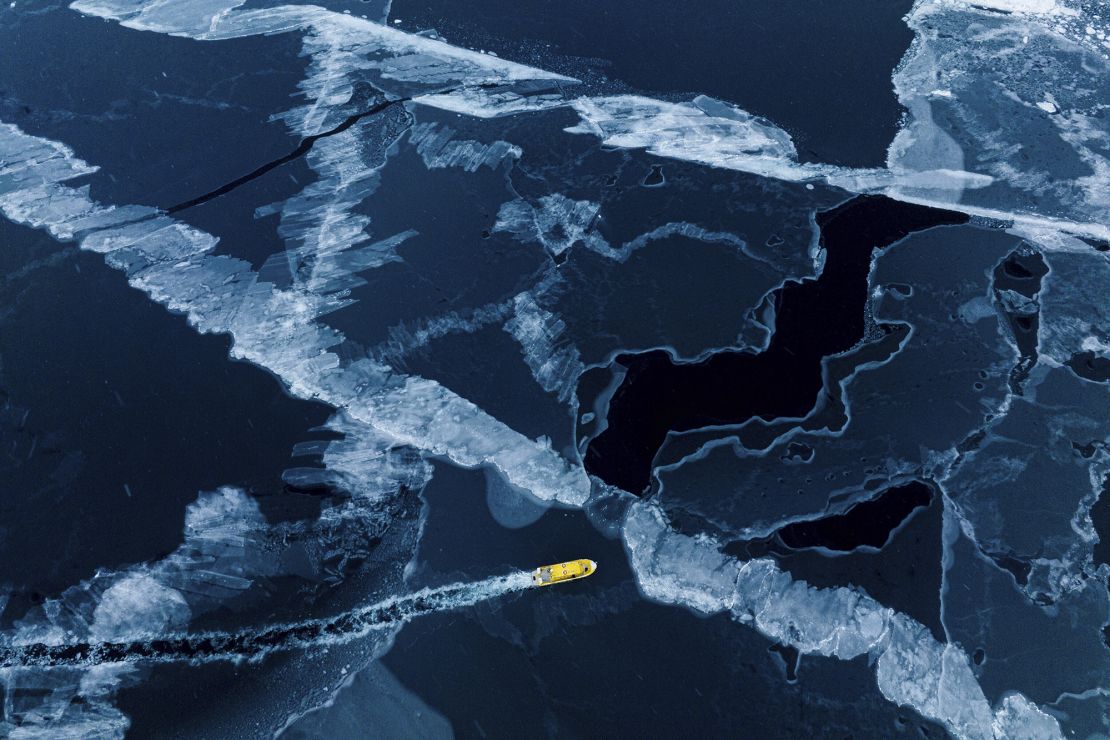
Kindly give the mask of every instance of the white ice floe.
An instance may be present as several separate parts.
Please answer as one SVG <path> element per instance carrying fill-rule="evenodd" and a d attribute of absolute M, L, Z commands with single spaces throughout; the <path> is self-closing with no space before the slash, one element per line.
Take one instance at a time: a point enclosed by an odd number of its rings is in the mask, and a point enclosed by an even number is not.
<path fill-rule="evenodd" d="M 341 413 L 328 422 L 328 429 L 344 436 L 336 441 L 300 445 L 294 453 L 318 455 L 326 467 L 287 470 L 286 479 L 297 485 L 329 485 L 350 494 L 327 501 L 316 519 L 268 522 L 253 498 L 233 486 L 203 493 L 185 511 L 184 543 L 163 559 L 116 570 L 103 570 L 32 610 L 0 642 L 2 649 L 13 650 L 32 643 L 61 646 L 77 643 L 145 642 L 184 632 L 191 617 L 228 604 L 270 578 L 300 576 L 309 584 L 333 578 L 351 561 L 378 557 L 389 563 L 375 570 L 374 595 L 386 597 L 400 586 L 405 559 L 411 557 L 416 538 L 403 531 L 418 528 L 416 521 L 398 521 L 388 505 L 406 490 L 419 491 L 431 476 L 431 467 L 419 457 L 397 447 L 395 441 Z M 4 713 L 13 726 L 0 722 L 0 730 L 13 736 L 54 736 L 87 737 L 122 737 L 130 721 L 111 706 L 114 692 L 134 669 L 119 663 L 99 664 L 93 655 L 82 665 L 59 668 L 11 668 L 0 671 L 0 681 L 9 699 L 22 693 L 18 711 Z M 376 625 L 367 660 L 385 650 L 400 624 Z M 353 630 L 335 643 L 366 636 L 367 632 Z M 165 660 L 190 660 L 189 654 L 164 655 Z M 394 540 L 383 545 L 380 539 L 392 536 Z"/>
<path fill-rule="evenodd" d="M 1092 230 L 1091 219 L 1066 208 L 1017 209 L 1008 198 L 987 197 L 965 198 L 966 192 L 987 190 L 1001 180 L 1014 179 L 1006 166 L 964 171 L 962 147 L 932 122 L 929 101 L 950 100 L 957 105 L 963 92 L 959 85 L 940 86 L 934 76 L 915 83 L 915 71 L 933 69 L 936 52 L 922 31 L 895 78 L 901 101 L 911 111 L 909 122 L 892 146 L 889 168 L 862 170 L 798 162 L 793 142 L 783 129 L 727 103 L 700 95 L 689 103 L 672 103 L 634 95 L 577 98 L 567 92 L 575 79 L 455 46 L 436 39 L 312 6 L 286 6 L 246 11 L 230 0 L 200 0 L 172 5 L 135 1 L 77 0 L 72 7 L 86 14 L 115 19 L 133 28 L 211 40 L 299 29 L 305 34 L 305 53 L 312 60 L 301 88 L 307 102 L 280 116 L 301 135 L 320 134 L 356 112 L 354 94 L 360 75 L 368 75 L 377 88 L 397 97 L 412 97 L 415 103 L 475 117 L 501 116 L 570 106 L 580 115 L 580 122 L 568 131 L 594 134 L 609 146 L 644 149 L 656 155 L 791 181 L 822 181 L 857 192 L 877 192 L 914 202 L 941 205 L 974 213 L 1040 219 L 1041 224 Z M 1085 187 L 1093 193 L 1102 172 L 1101 156 L 1087 142 L 1101 130 L 1071 118 L 1057 124 L 1073 133 L 1061 133 L 1095 172 Z M 953 13 L 987 12 L 962 3 L 920 0 L 910 23 L 940 9 Z M 1039 2 L 1021 3 L 1024 10 L 1037 10 Z M 1068 15 L 1062 11 L 1050 14 L 1055 18 Z M 1017 13 L 1014 18 L 1035 17 Z"/>
<path fill-rule="evenodd" d="M 464 82 L 471 84 L 541 79 L 567 81 L 567 77 L 459 47 L 425 35 L 409 33 L 387 25 L 310 5 L 287 5 L 243 11 L 243 0 L 185 0 L 169 3 L 152 0 L 77 0 L 69 6 L 84 14 L 118 21 L 129 28 L 203 40 L 218 40 L 296 30 L 310 31 L 330 50 L 329 65 L 333 73 L 345 74 L 355 67 L 378 70 L 385 77 L 397 80 Z"/>
<path fill-rule="evenodd" d="M 127 575 L 113 583 L 103 594 L 94 611 L 89 633 L 90 638 L 99 641 L 157 637 L 167 631 L 185 628 L 191 615 L 185 597 L 178 590 L 168 587 L 153 577 L 144 573 Z"/>
<path fill-rule="evenodd" d="M 591 133 L 608 146 L 644 149 L 659 156 L 696 162 L 710 166 L 734 169 L 786 180 L 803 180 L 816 178 L 821 171 L 796 164 L 797 152 L 789 136 L 773 124 L 728 104 L 701 95 L 689 103 L 671 103 L 633 95 L 578 99 L 571 103 L 581 120 L 577 125 L 566 130 L 572 133 Z"/>
<path fill-rule="evenodd" d="M 371 237 L 369 216 L 356 212 L 355 207 L 376 191 L 379 183 L 379 172 L 386 159 L 379 150 L 368 151 L 359 124 L 341 133 L 318 141 L 307 156 L 307 163 L 319 177 L 296 195 L 282 202 L 257 209 L 256 218 L 280 214 L 278 233 L 288 245 L 287 251 L 274 257 L 285 266 L 291 280 L 312 292 L 333 293 L 359 285 L 358 273 L 398 259 L 395 248 L 417 233 L 411 229 L 376 241 Z M 398 127 L 394 137 L 404 129 Z M 393 137 L 386 137 L 386 146 Z"/>
<path fill-rule="evenodd" d="M 239 491 L 228 490 L 204 495 L 187 510 L 185 543 L 161 562 L 136 565 L 119 572 L 102 571 L 31 610 L 16 623 L 14 632 L 3 636 L 3 648 L 38 643 L 61 645 L 75 642 L 152 639 L 185 626 L 194 610 L 205 611 L 227 595 L 228 589 L 237 594 L 251 582 L 241 576 L 252 568 L 245 556 L 245 543 L 261 519 L 256 506 Z M 47 670 L 15 667 L 0 670 L 0 680 L 6 705 L 12 708 L 0 722 L 0 733 L 7 737 L 123 738 L 131 721 L 112 705 L 114 694 L 135 669 L 127 666 L 109 664 Z M 258 557 L 253 564 L 265 566 L 270 558 Z"/>
<path fill-rule="evenodd" d="M 665 603 L 685 606 L 707 614 L 725 612 L 776 641 L 795 647 L 801 652 L 847 660 L 866 654 L 875 667 L 879 690 L 893 703 L 909 706 L 961 738 L 1062 737 L 1057 721 L 1020 695 L 1012 695 L 992 709 L 975 677 L 968 656 L 956 645 L 939 643 L 923 625 L 878 603 L 866 595 L 849 588 L 821 589 L 793 579 L 767 557 L 741 562 L 719 553 L 719 543 L 707 536 L 690 537 L 671 530 L 658 506 L 640 501 L 629 508 L 623 529 L 623 538 L 638 585 L 647 597 Z"/>
<path fill-rule="evenodd" d="M 1030 14 L 1048 14 L 1060 12 L 1064 10 L 1055 0 L 946 0 L 952 4 L 961 4 L 965 6 L 993 9 L 1011 13 Z"/>
<path fill-rule="evenodd" d="M 488 304 L 469 311 L 454 311 L 392 326 L 388 329 L 389 339 L 368 351 L 368 356 L 398 369 L 404 368 L 405 355 L 425 347 L 434 340 L 456 333 L 473 333 L 485 327 L 502 322 L 511 315 L 514 301 L 510 300 Z"/>
<path fill-rule="evenodd" d="M 232 0 L 187 0 L 175 3 L 108 0 L 78 0 L 72 7 L 138 29 L 211 40 L 301 29 L 310 61 L 303 104 L 281 117 L 300 137 L 322 133 L 359 111 L 356 89 L 361 74 L 393 96 L 467 115 L 489 117 L 571 106 L 581 118 L 569 131 L 596 136 L 607 146 L 644 149 L 656 155 L 792 181 L 824 181 L 857 192 L 875 192 L 1055 230 L 1106 237 L 1106 133 L 1092 107 L 1104 90 L 1078 85 L 1089 63 L 1102 81 L 1105 62 L 1079 53 L 1096 47 L 1095 33 L 1073 38 L 1068 14 L 1053 0 L 988 0 L 984 2 L 918 2 L 909 20 L 918 37 L 895 77 L 896 89 L 910 120 L 892 146 L 887 169 L 856 170 L 799 162 L 791 138 L 774 124 L 705 96 L 682 104 L 629 95 L 572 99 L 559 89 L 569 78 L 308 5 L 246 10 Z M 359 272 L 393 258 L 404 233 L 373 241 L 353 206 L 373 192 L 378 159 L 346 162 L 343 148 L 361 144 L 360 128 L 318 141 L 308 161 L 321 180 L 277 208 L 291 252 L 306 268 L 291 285 L 279 287 L 239 260 L 211 255 L 216 238 L 144 208 L 102 206 L 64 182 L 96 169 L 78 160 L 66 146 L 0 127 L 0 210 L 10 218 L 98 252 L 156 301 L 185 314 L 198 331 L 230 333 L 234 354 L 272 370 L 299 397 L 320 399 L 344 409 L 349 439 L 327 445 L 328 467 L 346 472 L 336 479 L 353 486 L 382 472 L 359 467 L 367 461 L 397 461 L 392 446 L 409 445 L 464 465 L 492 465 L 540 499 L 582 505 L 590 490 L 584 472 L 560 459 L 545 442 L 529 440 L 435 382 L 399 375 L 375 359 L 346 363 L 333 350 L 344 338 L 318 320 L 345 303 L 340 292 Z M 624 534 L 640 586 L 653 598 L 710 612 L 726 610 L 772 637 L 808 652 L 845 658 L 866 654 L 874 659 L 880 688 L 893 702 L 908 704 L 964 737 L 1051 736 L 1059 732 L 1056 722 L 1019 695 L 990 708 L 961 650 L 935 641 L 923 627 L 850 589 L 816 589 L 790 579 L 766 559 L 740 564 L 719 554 L 712 539 L 677 536 L 648 504 L 632 507 Z M 568 224 L 587 245 L 594 244 L 582 221 L 594 205 L 565 198 L 535 205 L 513 200 L 503 227 L 559 253 L 570 246 Z M 1056 135 L 1061 144 L 1025 164 L 1013 140 L 1025 132 L 983 128 L 977 117 L 977 77 L 1011 93 L 1013 120 Z M 535 374 L 561 393 L 572 357 L 555 360 L 558 318 L 514 305 L 516 330 Z M 1055 114 L 1046 116 L 1044 79 L 1027 91 L 1014 80 L 1034 52 L 1065 70 L 1050 85 Z M 1095 329 L 1090 325 L 1050 329 L 1048 338 L 1063 347 L 1086 346 Z M 1087 167 L 1072 179 L 1051 177 L 1061 151 Z M 543 211 L 556 208 L 563 236 L 542 237 Z M 124 589 L 104 608 L 102 624 L 110 626 L 128 599 Z M 943 112 L 971 124 L 961 141 L 940 123 Z M 151 623 L 173 624 L 176 615 L 151 613 Z M 473 156 L 436 156 L 431 161 L 474 162 Z M 159 600 L 172 610 L 177 601 L 168 591 Z M 213 588 L 240 584 L 221 577 Z M 1054 296 L 1046 290 L 1046 317 Z"/>

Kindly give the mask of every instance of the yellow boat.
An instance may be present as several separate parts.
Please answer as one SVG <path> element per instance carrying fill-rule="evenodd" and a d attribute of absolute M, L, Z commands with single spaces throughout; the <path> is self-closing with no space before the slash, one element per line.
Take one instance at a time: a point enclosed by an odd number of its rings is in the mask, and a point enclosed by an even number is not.
<path fill-rule="evenodd" d="M 581 579 L 593 574 L 596 570 L 597 566 L 596 562 L 588 559 L 580 559 L 536 568 L 532 573 L 533 586 L 545 586 L 567 581 Z"/>

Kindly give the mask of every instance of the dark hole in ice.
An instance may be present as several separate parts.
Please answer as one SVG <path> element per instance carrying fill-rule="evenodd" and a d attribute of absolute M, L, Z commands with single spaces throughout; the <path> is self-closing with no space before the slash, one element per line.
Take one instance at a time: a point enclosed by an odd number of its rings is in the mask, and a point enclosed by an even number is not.
<path fill-rule="evenodd" d="M 1014 258 L 1014 254 L 1011 257 L 1004 261 L 1002 266 L 1006 274 L 1012 277 L 1023 280 L 1032 278 L 1033 274 L 1022 265 L 1020 261 Z"/>
<path fill-rule="evenodd" d="M 783 462 L 808 462 L 812 460 L 815 452 L 813 448 L 803 443 L 791 442 L 784 453 L 780 458 Z"/>
<path fill-rule="evenodd" d="M 629 370 L 611 401 L 607 429 L 591 441 L 585 455 L 585 469 L 607 482 L 630 492 L 641 494 L 649 485 L 652 462 L 669 431 L 684 431 L 708 426 L 737 424 L 758 416 L 765 419 L 804 417 L 813 407 L 823 387 L 822 358 L 848 350 L 865 337 L 868 279 L 873 249 L 886 247 L 914 232 L 941 225 L 967 223 L 967 215 L 898 202 L 879 196 L 861 196 L 816 216 L 826 260 L 820 277 L 788 282 L 774 292 L 775 332 L 763 352 L 721 351 L 697 363 L 677 362 L 664 350 L 618 356 L 615 361 Z"/>
<path fill-rule="evenodd" d="M 997 290 L 1012 290 L 1028 297 L 1033 297 L 1040 291 L 1041 281 L 1048 272 L 1048 267 L 1039 253 L 1022 247 L 1009 254 L 999 265 L 994 272 L 993 281 L 993 287 Z"/>
<path fill-rule="evenodd" d="M 887 287 L 893 292 L 903 297 L 911 297 L 913 294 L 913 289 L 911 285 L 900 283 L 890 283 Z"/>
<path fill-rule="evenodd" d="M 986 657 L 985 652 L 982 648 L 977 648 L 974 652 L 972 656 L 973 662 L 977 665 L 982 665 Z"/>
<path fill-rule="evenodd" d="M 1084 237 L 1079 237 L 1081 241 L 1085 242 L 1099 252 L 1106 252 L 1110 251 L 1110 242 Z"/>
<path fill-rule="evenodd" d="M 984 552 L 996 565 L 1012 574 L 1019 585 L 1024 586 L 1028 584 L 1031 567 L 1030 563 L 1009 553 L 999 552 Z"/>
<path fill-rule="evenodd" d="M 767 651 L 780 658 L 787 683 L 796 683 L 798 677 L 797 673 L 800 660 L 800 654 L 798 650 L 792 646 L 779 643 L 770 646 Z"/>
<path fill-rule="evenodd" d="M 944 630 L 940 622 L 940 602 L 943 513 L 938 496 L 932 495 L 925 506 L 911 509 L 904 519 L 890 527 L 891 534 L 880 549 L 862 548 L 845 553 L 811 548 L 792 549 L 783 543 L 776 532 L 760 540 L 733 540 L 722 549 L 724 553 L 740 559 L 771 556 L 794 578 L 820 588 L 851 586 L 864 591 L 881 603 L 910 616 L 928 628 L 937 639 L 945 640 Z M 921 481 L 895 488 L 920 487 L 932 493 L 931 487 Z M 858 505 L 844 514 L 857 513 Z M 892 489 L 886 489 L 879 497 L 892 493 Z"/>
<path fill-rule="evenodd" d="M 1079 377 L 1095 382 L 1110 382 L 1110 358 L 1095 354 L 1094 352 L 1087 351 L 1074 354 L 1066 364 Z"/>
<path fill-rule="evenodd" d="M 1099 443 L 1094 441 L 1083 444 L 1073 441 L 1072 444 L 1073 448 L 1079 455 L 1085 459 L 1091 459 L 1100 447 Z"/>
<path fill-rule="evenodd" d="M 546 236 L 551 239 L 558 241 L 565 241 L 568 236 L 566 229 L 563 223 L 557 221 L 551 225 L 547 232 Z"/>
<path fill-rule="evenodd" d="M 323 481 L 316 482 L 292 483 L 286 482 L 283 488 L 286 493 L 291 494 L 303 494 L 315 496 L 326 497 L 334 495 L 337 491 L 329 484 Z"/>
<path fill-rule="evenodd" d="M 893 532 L 916 508 L 929 505 L 933 493 L 927 485 L 916 481 L 903 486 L 889 488 L 876 498 L 856 504 L 843 513 L 821 519 L 790 524 L 780 529 L 778 535 L 783 544 L 793 549 L 823 547 L 831 550 L 845 552 L 861 547 L 882 548 Z"/>
<path fill-rule="evenodd" d="M 666 182 L 663 173 L 662 165 L 652 165 L 649 173 L 644 178 L 641 183 L 645 187 L 660 187 Z"/>
<path fill-rule="evenodd" d="M 992 284 L 997 302 L 1001 307 L 1012 332 L 1020 357 L 1010 376 L 1009 382 L 1011 390 L 1018 395 L 1022 395 L 1024 382 L 1037 360 L 1037 341 L 1039 330 L 1039 314 L 1036 310 L 1036 304 L 1016 307 L 1004 299 L 1003 291 L 1011 291 L 1032 300 L 1038 295 L 1044 277 L 1048 272 L 1048 267 L 1039 253 L 1023 245 L 1009 254 L 994 270 Z"/>

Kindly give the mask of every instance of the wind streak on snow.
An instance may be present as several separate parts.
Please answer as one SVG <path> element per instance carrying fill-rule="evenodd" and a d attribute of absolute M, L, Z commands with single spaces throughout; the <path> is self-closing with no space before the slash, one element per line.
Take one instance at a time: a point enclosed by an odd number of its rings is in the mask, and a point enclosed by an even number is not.
<path fill-rule="evenodd" d="M 706 535 L 690 537 L 671 530 L 658 507 L 645 501 L 631 505 L 623 527 L 623 538 L 638 584 L 645 595 L 660 602 L 685 606 L 706 614 L 727 612 L 737 621 L 750 624 L 767 637 L 807 653 L 849 660 L 866 654 L 875 666 L 880 692 L 895 704 L 912 706 L 918 712 L 941 723 L 960 738 L 1062 737 L 1057 721 L 1019 694 L 1010 694 L 993 710 L 973 674 L 968 656 L 956 645 L 937 643 L 926 627 L 850 588 L 819 589 L 791 578 L 768 557 L 739 562 L 719 552 L 719 543 Z"/>
<path fill-rule="evenodd" d="M 146 662 L 162 663 L 173 662 L 205 663 L 220 661 L 260 660 L 273 652 L 337 645 L 364 637 L 375 630 L 392 629 L 423 614 L 460 609 L 531 587 L 531 575 L 524 571 L 471 583 L 456 583 L 389 598 L 333 617 L 272 625 L 234 632 L 214 631 L 191 633 L 140 634 L 131 639 L 121 634 L 111 641 L 96 642 L 15 644 L 0 648 L 0 668 L 71 666 L 89 667 L 104 664 Z"/>

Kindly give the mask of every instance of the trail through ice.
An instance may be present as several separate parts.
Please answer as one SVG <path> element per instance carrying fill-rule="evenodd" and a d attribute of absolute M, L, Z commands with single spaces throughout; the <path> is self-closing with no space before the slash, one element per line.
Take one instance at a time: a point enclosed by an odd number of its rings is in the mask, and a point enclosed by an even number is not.
<path fill-rule="evenodd" d="M 177 662 L 206 663 L 220 661 L 260 660 L 277 651 L 300 650 L 349 642 L 365 636 L 375 630 L 399 626 L 421 615 L 460 609 L 531 587 L 531 575 L 524 571 L 468 583 L 454 583 L 393 597 L 335 616 L 232 631 L 180 632 L 152 638 L 95 642 L 8 644 L 0 648 L 0 668 L 72 666 L 83 667 L 121 663 L 162 663 Z"/>

